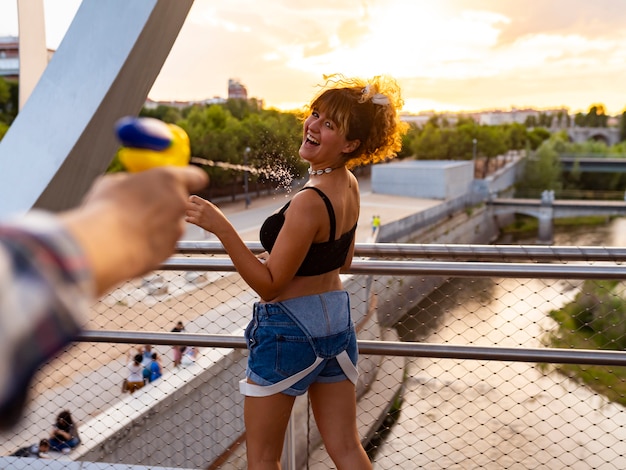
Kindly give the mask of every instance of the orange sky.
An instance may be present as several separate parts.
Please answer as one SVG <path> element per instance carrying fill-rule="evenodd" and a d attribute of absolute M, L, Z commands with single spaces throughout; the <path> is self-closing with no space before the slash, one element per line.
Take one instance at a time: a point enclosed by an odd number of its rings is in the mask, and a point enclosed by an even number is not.
<path fill-rule="evenodd" d="M 611 114 L 621 113 L 626 107 L 626 11 L 619 0 L 318 0 L 195 0 L 186 22 L 149 96 L 155 100 L 199 100 L 216 96 L 226 96 L 228 78 L 238 78 L 246 85 L 250 96 L 264 99 L 267 105 L 285 109 L 297 107 L 308 101 L 325 74 L 336 73 L 364 76 L 388 74 L 397 78 L 402 87 L 406 111 L 437 110 L 460 110 L 567 107 L 572 112 L 587 111 L 590 105 L 601 102 Z M 44 0 L 46 11 L 46 30 L 49 47 L 57 47 L 79 4 L 80 0 Z M 0 0 L 0 35 L 17 34 L 15 0 Z"/>

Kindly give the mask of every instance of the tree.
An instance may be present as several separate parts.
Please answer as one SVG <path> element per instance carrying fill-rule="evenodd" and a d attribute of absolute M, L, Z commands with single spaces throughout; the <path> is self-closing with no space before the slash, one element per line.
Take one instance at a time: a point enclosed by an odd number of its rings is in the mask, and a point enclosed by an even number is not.
<path fill-rule="evenodd" d="M 528 140 L 526 127 L 519 123 L 513 123 L 505 127 L 506 137 L 506 144 L 509 150 L 520 150 L 525 148 L 527 140 Z"/>
<path fill-rule="evenodd" d="M 620 117 L 619 126 L 620 132 L 619 134 L 620 142 L 622 142 L 626 141 L 626 110 L 624 110 L 621 115 Z"/>
<path fill-rule="evenodd" d="M 0 140 L 2 140 L 2 139 L 8 130 L 9 126 L 3 122 L 0 121 Z"/>
<path fill-rule="evenodd" d="M 446 149 L 442 139 L 441 130 L 430 120 L 424 127 L 418 138 L 416 139 L 414 151 L 418 159 L 430 160 L 441 159 L 447 154 L 447 149 Z"/>
<path fill-rule="evenodd" d="M 0 122 L 9 125 L 13 122 L 18 112 L 19 89 L 17 81 L 8 81 L 1 77 L 0 78 Z"/>
<path fill-rule="evenodd" d="M 606 114 L 606 107 L 602 104 L 593 104 L 590 108 L 588 113 L 586 117 L 586 127 L 607 127 L 608 117 Z"/>
<path fill-rule="evenodd" d="M 139 115 L 142 117 L 150 117 L 161 120 L 168 123 L 174 124 L 182 119 L 182 115 L 181 111 L 177 108 L 171 106 L 159 105 L 155 109 L 143 108 L 142 109 Z"/>
<path fill-rule="evenodd" d="M 555 190 L 560 189 L 562 169 L 558 152 L 554 149 L 553 144 L 550 140 L 545 140 L 539 147 L 536 152 L 527 159 L 522 177 L 518 183 L 517 186 L 527 190 L 539 192 L 545 190 Z"/>
<path fill-rule="evenodd" d="M 533 129 L 527 134 L 529 144 L 531 150 L 535 150 L 546 140 L 550 137 L 550 132 L 544 128 L 538 127 Z"/>

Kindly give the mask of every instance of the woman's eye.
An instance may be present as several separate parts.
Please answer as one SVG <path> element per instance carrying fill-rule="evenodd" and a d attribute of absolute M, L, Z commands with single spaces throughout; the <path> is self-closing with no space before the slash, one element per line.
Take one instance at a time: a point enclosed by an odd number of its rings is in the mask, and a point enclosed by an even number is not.
<path fill-rule="evenodd" d="M 319 113 L 315 111 L 311 113 L 312 116 L 316 118 L 319 118 Z"/>
<path fill-rule="evenodd" d="M 328 121 L 325 122 L 326 127 L 328 127 L 330 129 L 334 128 L 333 127 L 332 122 Z"/>

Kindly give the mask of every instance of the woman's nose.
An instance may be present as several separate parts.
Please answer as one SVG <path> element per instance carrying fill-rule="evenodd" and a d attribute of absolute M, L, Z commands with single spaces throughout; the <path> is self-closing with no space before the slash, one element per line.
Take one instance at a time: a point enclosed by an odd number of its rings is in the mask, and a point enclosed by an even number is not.
<path fill-rule="evenodd" d="M 308 123 L 308 127 L 313 130 L 319 130 L 319 127 L 320 119 L 318 118 L 311 117 L 311 119 Z"/>

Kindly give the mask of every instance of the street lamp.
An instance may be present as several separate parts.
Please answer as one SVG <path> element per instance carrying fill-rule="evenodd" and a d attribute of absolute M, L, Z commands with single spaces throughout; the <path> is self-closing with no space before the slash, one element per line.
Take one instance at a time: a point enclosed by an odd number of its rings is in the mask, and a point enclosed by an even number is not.
<path fill-rule="evenodd" d="M 476 177 L 476 157 L 477 139 L 475 138 L 473 138 L 472 143 L 472 161 L 473 165 L 474 177 Z"/>
<path fill-rule="evenodd" d="M 249 181 L 248 162 L 248 156 L 251 149 L 247 146 L 244 151 L 244 181 L 245 203 L 246 210 L 250 204 L 249 190 L 248 185 Z"/>

